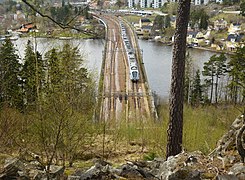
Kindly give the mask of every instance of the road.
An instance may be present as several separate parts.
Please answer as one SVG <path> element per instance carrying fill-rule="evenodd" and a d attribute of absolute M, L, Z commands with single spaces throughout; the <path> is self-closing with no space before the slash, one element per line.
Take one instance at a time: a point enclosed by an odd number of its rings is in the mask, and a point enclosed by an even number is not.
<path fill-rule="evenodd" d="M 140 78 L 138 82 L 131 82 L 129 75 L 129 66 L 127 58 L 127 54 L 123 44 L 123 40 L 121 36 L 121 28 L 119 22 L 123 20 L 119 17 L 103 14 L 105 15 L 100 15 L 100 17 L 106 25 L 107 30 L 106 39 L 106 46 L 104 54 L 104 58 L 103 81 L 102 96 L 101 100 L 100 115 L 100 120 L 103 120 L 107 122 L 114 122 L 118 123 L 125 119 L 126 122 L 135 121 L 144 121 L 152 117 L 152 98 L 149 94 L 149 89 L 147 86 L 147 80 L 142 61 L 140 48 L 139 50 L 138 46 L 137 37 L 132 29 L 129 24 L 125 23 L 126 30 L 132 46 L 135 52 L 139 68 Z"/>

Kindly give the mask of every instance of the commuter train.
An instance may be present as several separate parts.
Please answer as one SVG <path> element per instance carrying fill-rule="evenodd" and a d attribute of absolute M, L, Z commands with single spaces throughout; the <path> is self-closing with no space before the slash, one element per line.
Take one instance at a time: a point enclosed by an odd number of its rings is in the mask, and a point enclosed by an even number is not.
<path fill-rule="evenodd" d="M 126 52 L 128 62 L 129 66 L 129 70 L 130 80 L 134 81 L 132 82 L 137 82 L 139 79 L 139 72 L 137 62 L 136 60 L 134 51 L 127 35 L 126 29 L 123 23 L 124 22 L 120 22 L 121 29 L 121 33 L 124 45 Z"/>

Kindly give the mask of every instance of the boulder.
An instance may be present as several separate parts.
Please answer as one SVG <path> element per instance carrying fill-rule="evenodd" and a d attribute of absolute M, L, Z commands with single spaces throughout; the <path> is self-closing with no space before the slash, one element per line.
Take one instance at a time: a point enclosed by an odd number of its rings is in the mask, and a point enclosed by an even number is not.
<path fill-rule="evenodd" d="M 43 171 L 36 169 L 31 169 L 29 172 L 29 177 L 34 180 L 39 180 L 47 178 L 46 177 L 45 171 Z"/>
<path fill-rule="evenodd" d="M 110 171 L 111 168 L 110 165 L 107 164 L 106 166 L 102 166 L 101 164 L 97 163 L 89 169 L 83 173 L 80 174 L 79 177 L 80 175 L 80 180 L 94 180 L 111 179 L 116 179 L 116 176 L 112 173 Z"/>
<path fill-rule="evenodd" d="M 156 176 L 160 179 L 201 179 L 201 173 L 205 168 L 206 163 L 203 166 L 203 162 L 204 156 L 201 152 L 197 151 L 195 152 L 189 153 L 183 152 L 175 156 L 168 157 L 167 161 L 166 161 L 161 164 L 159 168 L 159 174 Z"/>
<path fill-rule="evenodd" d="M 80 180 L 80 176 L 75 176 L 71 175 L 73 176 L 68 176 L 68 179 L 66 180 Z"/>
<path fill-rule="evenodd" d="M 60 179 L 63 175 L 64 173 L 65 168 L 66 167 L 62 166 L 51 165 L 50 168 L 50 174 L 52 178 Z"/>
<path fill-rule="evenodd" d="M 20 159 L 14 158 L 9 158 L 11 159 L 7 159 L 4 166 L 4 173 L 6 177 L 12 178 L 19 177 L 18 171 L 19 172 L 23 172 L 23 175 L 26 171 L 24 163 L 19 160 Z"/>
<path fill-rule="evenodd" d="M 190 169 L 186 168 L 180 168 L 182 169 L 178 170 L 170 175 L 168 178 L 168 180 L 201 180 L 200 173 L 198 170 L 191 171 Z"/>
<path fill-rule="evenodd" d="M 245 178 L 245 167 L 244 163 L 237 163 L 233 165 L 230 169 L 229 174 L 231 174 L 235 176 L 240 180 L 244 180 Z"/>
<path fill-rule="evenodd" d="M 215 156 L 222 156 L 222 157 L 226 155 L 225 152 L 230 150 L 234 150 L 236 145 L 236 135 L 240 128 L 242 127 L 243 123 L 243 115 L 239 117 L 235 119 L 235 120 L 230 127 L 229 131 L 225 134 L 222 137 L 219 141 L 218 140 L 217 146 L 214 150 L 210 155 Z"/>
<path fill-rule="evenodd" d="M 142 179 L 146 177 L 145 173 L 141 168 L 140 170 L 137 166 L 133 165 L 126 164 L 124 165 L 123 165 L 120 167 L 121 171 L 120 176 L 130 179 Z"/>

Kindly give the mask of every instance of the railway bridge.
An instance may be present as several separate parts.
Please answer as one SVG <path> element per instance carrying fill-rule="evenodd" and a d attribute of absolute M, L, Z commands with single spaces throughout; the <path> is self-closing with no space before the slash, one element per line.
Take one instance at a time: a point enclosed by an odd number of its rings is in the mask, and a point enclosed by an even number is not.
<path fill-rule="evenodd" d="M 144 121 L 155 118 L 157 118 L 152 95 L 150 91 L 144 67 L 142 53 L 139 47 L 137 37 L 131 25 L 122 18 L 106 14 L 95 15 L 104 23 L 106 29 L 106 33 L 105 37 L 106 41 L 103 53 L 103 61 L 102 65 L 99 91 L 100 95 L 97 111 L 100 121 L 118 122 L 122 120 L 126 120 L 126 122 L 135 121 Z M 139 78 L 134 80 L 133 78 L 132 65 L 129 56 L 132 56 L 137 66 L 137 71 Z M 125 43 L 127 39 L 127 43 Z"/>

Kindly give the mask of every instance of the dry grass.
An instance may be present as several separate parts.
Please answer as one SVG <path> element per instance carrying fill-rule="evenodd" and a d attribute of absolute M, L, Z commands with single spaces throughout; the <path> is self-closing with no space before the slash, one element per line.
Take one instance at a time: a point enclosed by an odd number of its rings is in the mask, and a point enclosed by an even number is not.
<path fill-rule="evenodd" d="M 107 160 L 116 164 L 120 164 L 128 160 L 134 160 L 146 158 L 153 158 L 158 156 L 165 157 L 165 153 L 167 140 L 167 128 L 169 116 L 167 105 L 163 105 L 160 109 L 160 117 L 158 121 L 150 119 L 149 120 L 141 121 L 136 118 L 134 122 L 128 123 L 124 121 L 126 120 L 116 121 L 120 124 L 106 124 L 90 123 L 89 127 L 94 130 L 89 131 L 91 139 L 83 140 L 88 142 L 81 147 L 78 147 L 78 151 L 74 165 L 79 168 L 83 167 L 90 166 L 93 158 L 103 157 Z M 215 148 L 217 142 L 228 129 L 231 124 L 240 113 L 237 107 L 221 105 L 217 107 L 213 106 L 207 106 L 194 108 L 187 106 L 184 107 L 184 120 L 183 143 L 183 147 L 188 151 L 192 151 L 199 150 L 206 154 L 207 154 Z M 0 156 L 0 164 L 3 164 L 5 156 Z M 106 135 L 102 135 L 104 131 Z M 81 164 L 82 161 L 87 162 Z"/>
<path fill-rule="evenodd" d="M 229 128 L 231 124 L 240 113 L 235 107 L 231 106 L 221 106 L 217 107 L 213 106 L 209 106 L 194 108 L 187 106 L 184 109 L 184 122 L 183 141 L 183 145 L 184 149 L 188 151 L 192 151 L 199 150 L 206 154 L 210 153 L 215 147 L 217 142 L 221 137 Z M 126 147 L 120 147 L 119 143 L 123 140 L 127 142 L 127 145 L 121 144 L 123 146 L 127 146 L 133 143 L 138 145 L 141 147 L 145 154 L 149 154 L 154 153 L 158 156 L 165 156 L 165 152 L 167 139 L 168 109 L 168 108 L 166 105 L 161 108 L 161 117 L 158 122 L 151 120 L 144 122 L 135 122 L 128 124 L 122 121 L 120 125 L 116 131 L 108 131 L 106 132 L 114 137 L 113 141 L 118 142 L 118 148 L 122 149 Z"/>

